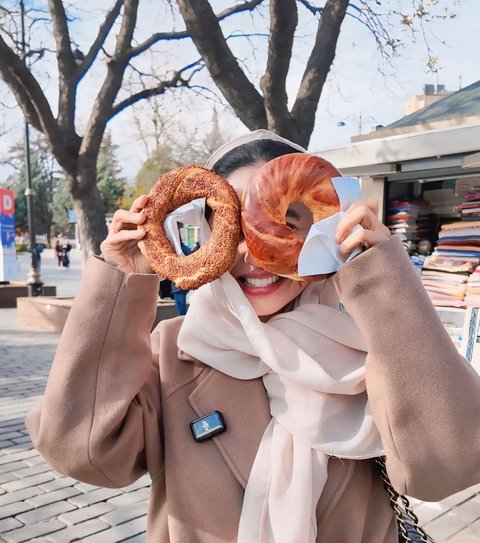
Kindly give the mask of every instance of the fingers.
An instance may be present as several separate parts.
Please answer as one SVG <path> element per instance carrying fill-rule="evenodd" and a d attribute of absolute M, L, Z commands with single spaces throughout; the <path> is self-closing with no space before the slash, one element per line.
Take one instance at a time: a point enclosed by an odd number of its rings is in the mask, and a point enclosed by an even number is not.
<path fill-rule="evenodd" d="M 352 203 L 347 210 L 347 212 L 351 211 L 360 206 L 365 206 L 369 208 L 375 215 L 376 216 L 378 216 L 379 206 L 379 201 L 373 198 L 365 198 L 367 199 L 360 200 Z"/>
<path fill-rule="evenodd" d="M 138 225 L 142 224 L 145 220 L 146 217 L 142 211 L 145 205 L 148 200 L 148 196 L 145 194 L 141 194 L 133 203 L 129 211 L 120 209 L 115 212 L 109 229 L 110 233 L 117 233 L 122 230 L 127 229 L 136 229 Z"/>
<path fill-rule="evenodd" d="M 112 244 L 117 244 L 132 240 L 137 241 L 141 239 L 145 236 L 145 229 L 140 229 L 130 230 L 122 230 L 119 232 L 110 236 L 109 242 Z"/>
<path fill-rule="evenodd" d="M 142 195 L 133 202 L 130 210 L 118 210 L 114 213 L 107 238 L 100 245 L 101 252 L 106 262 L 118 267 L 126 271 L 138 272 L 138 270 L 147 270 L 146 272 L 142 271 L 140 273 L 150 273 L 152 269 L 148 266 L 139 265 L 139 255 L 138 244 L 146 236 L 146 230 L 140 226 L 146 221 L 146 216 L 143 209 L 148 199 L 147 195 Z M 143 258 L 140 254 L 140 261 Z"/>
<path fill-rule="evenodd" d="M 135 200 L 132 204 L 130 211 L 133 212 L 137 213 L 141 211 L 145 206 L 148 200 L 148 196 L 146 194 L 142 194 L 137 198 Z"/>
<path fill-rule="evenodd" d="M 351 231 L 355 225 L 360 225 L 369 230 L 375 230 L 379 225 L 383 226 L 378 219 L 370 207 L 362 203 L 358 203 L 354 208 L 352 205 L 339 222 L 337 227 L 336 236 L 336 240 L 338 244 L 341 244 Z"/>
<path fill-rule="evenodd" d="M 110 233 L 106 239 L 102 243 L 100 247 L 102 253 L 110 249 L 118 249 L 118 247 L 127 243 L 131 241 L 136 243 L 140 240 L 144 238 L 145 234 L 145 230 L 140 228 L 135 230 L 129 229 L 121 230 L 115 233 Z"/>
<path fill-rule="evenodd" d="M 347 258 L 356 247 L 370 248 L 391 236 L 390 230 L 377 218 L 378 202 L 372 198 L 353 203 L 339 222 L 336 233 L 336 241 L 340 246 L 339 250 L 342 257 Z M 360 226 L 362 228 L 354 228 Z"/>
<path fill-rule="evenodd" d="M 386 239 L 386 236 L 381 232 L 367 230 L 363 228 L 359 228 L 350 234 L 342 243 L 339 248 L 341 256 L 347 259 L 354 249 L 361 247 L 367 249 L 377 244 Z"/>
<path fill-rule="evenodd" d="M 122 230 L 129 229 L 136 229 L 138 225 L 142 225 L 146 218 L 144 213 L 140 212 L 130 211 L 120 209 L 115 212 L 110 227 L 110 233 L 117 233 Z M 134 209 L 135 201 L 131 208 Z"/>

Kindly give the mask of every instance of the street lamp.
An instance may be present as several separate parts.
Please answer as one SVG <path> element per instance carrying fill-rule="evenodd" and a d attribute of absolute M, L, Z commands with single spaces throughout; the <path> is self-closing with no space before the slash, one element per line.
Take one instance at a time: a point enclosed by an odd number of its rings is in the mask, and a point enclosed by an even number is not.
<path fill-rule="evenodd" d="M 28 296 L 41 296 L 43 284 L 40 277 L 39 258 L 37 249 L 35 228 L 34 205 L 34 192 L 32 184 L 29 137 L 29 126 L 27 121 L 25 121 L 25 162 L 26 184 L 25 195 L 27 204 L 29 237 L 30 243 L 31 265 L 27 279 Z M 21 20 L 22 56 L 23 60 L 26 64 L 25 22 L 25 12 L 24 1 L 20 0 Z"/>

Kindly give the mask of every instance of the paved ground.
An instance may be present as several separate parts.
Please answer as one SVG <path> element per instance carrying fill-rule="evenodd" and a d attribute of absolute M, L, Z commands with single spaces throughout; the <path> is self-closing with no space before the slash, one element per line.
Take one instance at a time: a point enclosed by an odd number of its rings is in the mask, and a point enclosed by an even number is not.
<path fill-rule="evenodd" d="M 125 489 L 103 489 L 82 483 L 53 471 L 34 450 L 24 427 L 24 416 L 33 404 L 41 397 L 58 336 L 55 334 L 17 327 L 15 309 L 0 309 L 0 541 L 6 543 L 67 543 L 75 541 L 87 543 L 144 542 L 146 504 L 148 493 L 149 479 L 145 477 Z M 415 510 L 428 532 L 440 543 L 480 543 L 480 484 L 438 503 L 425 503 L 414 501 Z M 59 272 L 47 253 L 43 258 L 44 282 L 56 281 L 60 295 L 74 295 L 81 272 L 78 255 L 73 255 L 72 269 Z M 26 273 L 28 265 L 25 258 L 21 257 L 21 264 Z"/>
<path fill-rule="evenodd" d="M 56 257 L 52 249 L 47 249 L 42 253 L 41 262 L 41 281 L 46 285 L 57 285 L 57 296 L 71 296 L 75 295 L 82 273 L 82 267 L 80 254 L 79 250 L 73 249 L 70 254 L 71 260 L 71 264 L 68 268 L 58 267 Z M 31 258 L 29 253 L 19 253 L 18 258 L 20 266 L 20 274 L 17 280 L 26 280 L 31 262 Z"/>

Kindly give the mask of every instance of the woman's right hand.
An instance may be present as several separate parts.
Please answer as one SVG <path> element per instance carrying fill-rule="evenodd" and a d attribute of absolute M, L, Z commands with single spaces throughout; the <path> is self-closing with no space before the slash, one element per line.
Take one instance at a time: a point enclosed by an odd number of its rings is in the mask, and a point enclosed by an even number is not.
<path fill-rule="evenodd" d="M 138 273 L 145 274 L 153 272 L 148 262 L 139 249 L 138 244 L 145 236 L 145 230 L 137 227 L 143 224 L 146 218 L 143 209 L 148 199 L 147 195 L 143 194 L 134 201 L 130 210 L 117 210 L 114 214 L 107 238 L 102 242 L 100 246 L 103 258 L 109 264 L 127 273 Z"/>

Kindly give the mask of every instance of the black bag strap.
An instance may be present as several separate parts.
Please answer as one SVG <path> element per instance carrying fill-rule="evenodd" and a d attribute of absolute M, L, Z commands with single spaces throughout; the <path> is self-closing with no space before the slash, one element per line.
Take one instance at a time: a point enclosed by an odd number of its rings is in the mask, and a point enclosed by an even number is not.
<path fill-rule="evenodd" d="M 408 499 L 404 496 L 395 491 L 390 481 L 386 470 L 385 457 L 381 456 L 374 459 L 393 509 L 396 517 L 400 539 L 400 543 L 435 543 L 433 539 L 419 526 L 418 518 L 413 511 Z"/>

